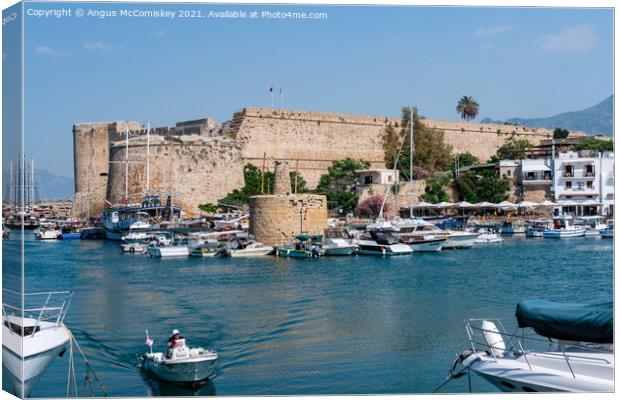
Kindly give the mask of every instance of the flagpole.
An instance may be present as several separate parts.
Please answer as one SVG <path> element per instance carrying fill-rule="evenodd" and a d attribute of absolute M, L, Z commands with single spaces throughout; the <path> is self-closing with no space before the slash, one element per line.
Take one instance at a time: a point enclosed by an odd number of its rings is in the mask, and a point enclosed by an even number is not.
<path fill-rule="evenodd" d="M 150 349 L 150 353 L 153 354 L 152 348 L 152 344 L 149 343 L 151 343 L 149 339 L 150 339 L 149 335 L 148 330 L 145 330 L 149 348 Z"/>

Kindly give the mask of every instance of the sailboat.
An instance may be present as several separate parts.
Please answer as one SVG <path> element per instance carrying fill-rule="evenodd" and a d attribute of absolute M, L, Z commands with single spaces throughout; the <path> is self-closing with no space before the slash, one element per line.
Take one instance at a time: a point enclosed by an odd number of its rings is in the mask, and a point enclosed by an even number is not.
<path fill-rule="evenodd" d="M 10 214 L 4 224 L 9 228 L 28 229 L 35 229 L 39 227 L 39 222 L 37 217 L 33 214 L 33 210 L 36 196 L 36 188 L 34 176 L 34 160 L 28 161 L 24 154 L 22 162 L 17 163 L 16 169 L 12 160 L 10 164 L 9 191 L 9 200 L 11 208 Z"/>

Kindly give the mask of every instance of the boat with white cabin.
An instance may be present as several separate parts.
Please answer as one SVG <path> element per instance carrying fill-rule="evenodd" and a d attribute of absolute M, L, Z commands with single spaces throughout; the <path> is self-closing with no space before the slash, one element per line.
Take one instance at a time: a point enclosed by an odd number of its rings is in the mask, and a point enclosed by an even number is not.
<path fill-rule="evenodd" d="M 471 248 L 480 234 L 475 232 L 454 230 L 443 230 L 433 224 L 422 219 L 401 219 L 399 220 L 393 220 L 392 225 L 397 229 L 398 235 L 411 234 L 434 235 L 440 238 L 447 238 L 441 249 L 460 249 Z"/>
<path fill-rule="evenodd" d="M 345 229 L 334 227 L 324 230 L 324 240 L 321 246 L 325 256 L 349 256 L 355 254 L 359 250 L 359 246 L 352 243 L 352 236 Z"/>
<path fill-rule="evenodd" d="M 523 234 L 526 232 L 527 226 L 524 221 L 512 220 L 505 220 L 502 225 L 501 230 L 501 234 L 506 235 Z"/>
<path fill-rule="evenodd" d="M 476 228 L 476 232 L 480 234 L 474 242 L 476 244 L 488 244 L 499 243 L 503 242 L 503 238 L 491 229 L 487 228 Z"/>
<path fill-rule="evenodd" d="M 373 231 L 371 230 L 362 235 L 359 239 L 353 240 L 353 244 L 359 246 L 358 254 L 363 255 L 390 256 L 411 254 L 413 251 L 411 247 L 402 243 L 389 232 L 377 231 Z"/>
<path fill-rule="evenodd" d="M 543 232 L 543 238 L 566 238 L 581 237 L 585 236 L 587 228 L 582 226 L 575 225 L 575 221 L 574 217 L 570 214 L 559 214 L 553 217 L 553 221 L 554 227 Z"/>
<path fill-rule="evenodd" d="M 3 288 L 3 317 L 2 332 L 3 368 L 8 374 L 8 381 L 12 387 L 11 391 L 18 397 L 28 397 L 38 379 L 58 356 L 64 353 L 71 336 L 69 329 L 65 326 L 64 321 L 72 296 L 72 292 L 44 292 L 23 294 Z"/>
<path fill-rule="evenodd" d="M 227 254 L 231 257 L 250 257 L 265 256 L 270 254 L 274 252 L 274 247 L 265 245 L 262 243 L 251 240 L 246 243 L 234 249 L 228 249 Z"/>

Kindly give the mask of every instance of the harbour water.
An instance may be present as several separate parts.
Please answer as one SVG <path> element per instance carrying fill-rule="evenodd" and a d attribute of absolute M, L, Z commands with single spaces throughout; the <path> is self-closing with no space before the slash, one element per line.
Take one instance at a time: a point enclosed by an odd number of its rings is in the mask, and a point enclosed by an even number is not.
<path fill-rule="evenodd" d="M 26 291 L 70 290 L 75 293 L 66 321 L 111 396 L 186 395 L 346 394 L 365 393 L 429 393 L 443 381 L 456 354 L 469 347 L 463 321 L 468 318 L 505 318 L 513 326 L 515 306 L 520 300 L 534 297 L 567 302 L 611 301 L 613 296 L 613 240 L 586 238 L 556 240 L 507 237 L 502 244 L 477 246 L 471 249 L 388 258 L 354 257 L 311 259 L 289 259 L 270 257 L 251 259 L 157 259 L 121 253 L 117 242 L 68 240 L 53 242 L 35 242 L 27 231 L 26 256 Z M 171 329 L 179 328 L 191 345 L 216 349 L 220 355 L 216 378 L 196 392 L 176 386 L 159 384 L 139 372 L 139 355 L 146 350 L 144 330 L 148 328 L 156 348 L 163 349 Z M 63 397 L 66 393 L 68 357 L 64 356 L 49 366 L 30 395 L 34 397 Z M 14 257 L 21 245 L 15 233 L 3 243 L 3 259 Z M 467 378 L 445 385 L 442 392 L 468 392 Z M 474 392 L 497 390 L 480 379 L 472 377 Z M 77 362 L 79 387 L 82 366 Z"/>

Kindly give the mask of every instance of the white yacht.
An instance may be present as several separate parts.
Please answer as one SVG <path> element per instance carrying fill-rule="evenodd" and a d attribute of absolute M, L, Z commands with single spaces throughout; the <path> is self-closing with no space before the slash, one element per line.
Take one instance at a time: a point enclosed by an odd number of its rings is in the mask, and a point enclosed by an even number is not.
<path fill-rule="evenodd" d="M 13 394 L 19 397 L 27 397 L 38 379 L 44 372 L 56 357 L 64 352 L 71 336 L 70 330 L 63 324 L 72 296 L 72 292 L 55 292 L 31 293 L 23 295 L 23 307 L 20 293 L 3 289 L 3 319 L 2 332 L 3 354 L 3 367 L 8 373 L 8 381 L 12 386 Z"/>
<path fill-rule="evenodd" d="M 186 257 L 190 255 L 190 251 L 188 245 L 173 245 L 169 246 L 149 246 L 146 248 L 148 256 L 157 258 L 164 257 Z"/>
<path fill-rule="evenodd" d="M 602 216 L 581 216 L 576 218 L 575 225 L 579 227 L 585 227 L 586 229 L 585 236 L 590 237 L 600 237 L 602 231 L 606 230 L 608 227 L 608 225 L 602 222 L 603 218 Z"/>
<path fill-rule="evenodd" d="M 57 240 L 62 239 L 62 231 L 59 229 L 54 228 L 40 227 L 34 232 L 35 238 L 38 240 Z"/>
<path fill-rule="evenodd" d="M 518 328 L 510 335 L 500 320 L 469 319 L 465 324 L 471 348 L 464 351 L 455 361 L 451 369 L 451 378 L 458 378 L 471 370 L 502 391 L 515 392 L 547 392 L 552 391 L 575 392 L 614 392 L 613 315 L 613 303 L 589 304 L 563 304 L 540 300 L 527 300 L 518 304 L 516 312 Z M 456 371 L 460 363 L 464 367 Z"/>
<path fill-rule="evenodd" d="M 471 248 L 480 234 L 475 232 L 451 230 L 443 230 L 431 223 L 420 219 L 403 219 L 392 221 L 392 224 L 397 230 L 400 235 L 407 233 L 411 234 L 434 235 L 438 237 L 447 239 L 441 249 L 456 249 Z"/>
<path fill-rule="evenodd" d="M 553 221 L 554 227 L 543 232 L 543 238 L 564 238 L 581 237 L 585 236 L 587 228 L 583 226 L 578 226 L 574 224 L 574 217 L 569 214 L 560 214 L 553 217 Z"/>
<path fill-rule="evenodd" d="M 367 234 L 358 239 L 353 240 L 353 244 L 359 246 L 358 254 L 363 255 L 393 256 L 394 255 L 407 255 L 412 253 L 413 251 L 410 246 L 399 242 L 390 232 L 370 231 Z"/>
<path fill-rule="evenodd" d="M 233 249 L 228 249 L 228 255 L 231 257 L 248 257 L 265 256 L 270 254 L 274 252 L 274 247 L 270 246 L 267 246 L 262 243 L 254 241 L 249 241 L 242 247 L 237 248 Z"/>

